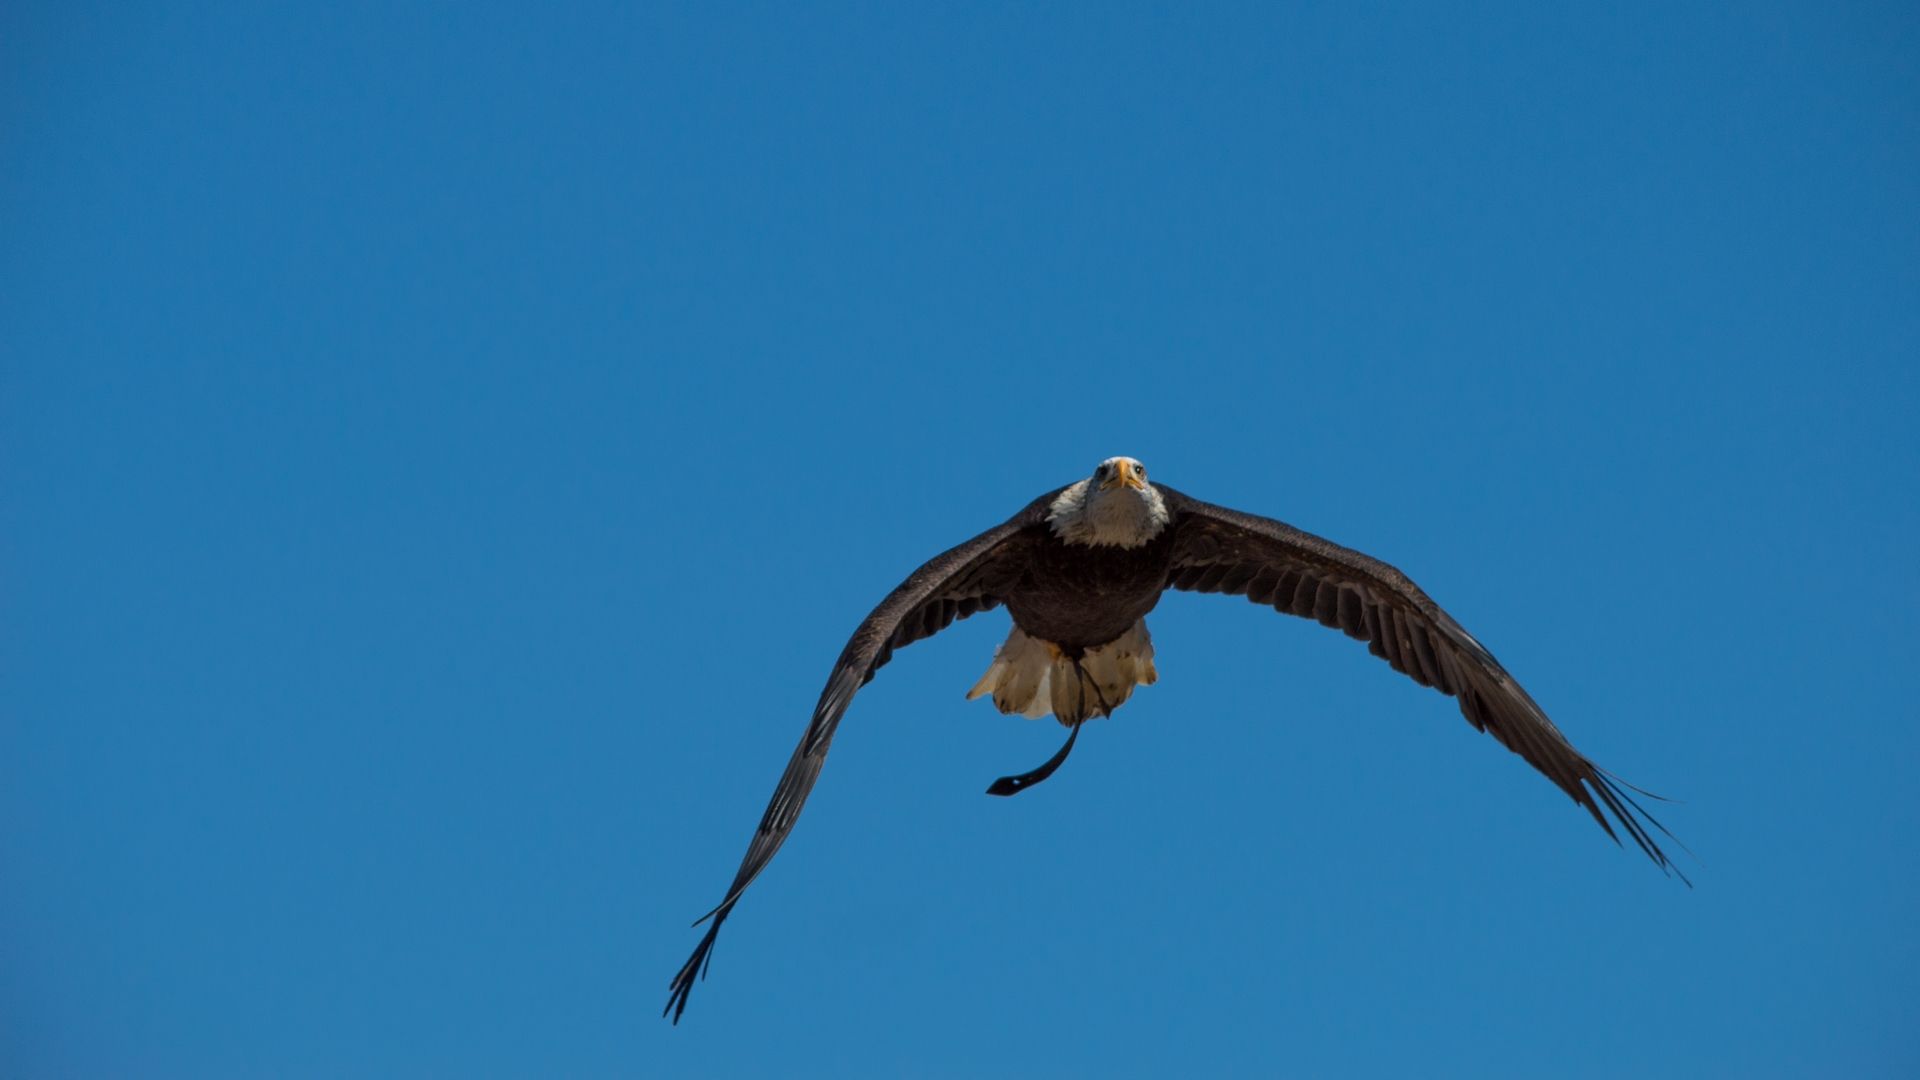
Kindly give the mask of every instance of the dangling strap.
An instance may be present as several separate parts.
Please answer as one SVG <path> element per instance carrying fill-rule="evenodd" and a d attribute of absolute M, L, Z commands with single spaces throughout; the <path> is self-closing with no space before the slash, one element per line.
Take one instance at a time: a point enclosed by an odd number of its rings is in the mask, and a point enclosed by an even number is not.
<path fill-rule="evenodd" d="M 1056 754 L 1040 766 L 1026 773 L 998 778 L 987 790 L 989 795 L 1010 796 L 1049 778 L 1066 759 L 1072 749 L 1085 717 L 1072 723 L 1068 739 Z M 1077 658 L 1074 662 L 1083 712 L 1085 691 L 1091 685 L 1100 707 L 1099 715 L 1111 715 L 1111 710 L 1098 684 L 1087 675 Z"/>
<path fill-rule="evenodd" d="M 1081 724 L 1076 722 L 1071 728 L 1069 737 L 1060 749 L 1042 765 L 1026 773 L 998 778 L 987 790 L 988 795 L 1011 796 L 1050 777 L 1067 758 L 1076 740 Z"/>

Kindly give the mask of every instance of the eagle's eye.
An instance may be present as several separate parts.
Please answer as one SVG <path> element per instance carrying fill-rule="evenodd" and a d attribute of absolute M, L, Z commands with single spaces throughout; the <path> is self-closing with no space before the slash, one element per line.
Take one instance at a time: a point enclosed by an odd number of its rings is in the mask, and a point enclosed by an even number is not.
<path fill-rule="evenodd" d="M 1146 472 L 1144 465 L 1136 462 L 1131 467 L 1134 474 L 1144 479 Z"/>

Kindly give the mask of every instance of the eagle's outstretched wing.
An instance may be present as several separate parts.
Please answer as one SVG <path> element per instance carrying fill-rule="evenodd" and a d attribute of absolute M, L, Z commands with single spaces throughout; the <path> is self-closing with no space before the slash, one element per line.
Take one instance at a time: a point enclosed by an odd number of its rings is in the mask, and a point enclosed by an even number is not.
<path fill-rule="evenodd" d="M 1589 811 L 1610 836 L 1619 839 L 1609 815 L 1661 869 L 1685 879 L 1658 844 L 1649 828 L 1672 836 L 1630 796 L 1624 785 L 1582 755 L 1492 654 L 1400 571 L 1378 560 L 1274 520 L 1202 502 L 1156 484 L 1168 504 L 1176 534 L 1169 588 L 1240 595 L 1285 613 L 1314 619 L 1367 643 L 1371 652 L 1419 683 L 1457 698 L 1465 718 L 1526 760 Z"/>
<path fill-rule="evenodd" d="M 677 1024 L 696 979 L 701 976 L 720 927 L 748 886 L 785 841 L 820 772 L 835 731 L 856 692 L 888 661 L 894 650 L 938 632 L 958 619 L 999 605 L 1003 589 L 1014 582 L 1025 568 L 1030 529 L 1044 524 L 1046 509 L 1058 492 L 1048 492 L 1002 524 L 928 561 L 891 592 L 855 630 L 835 665 L 804 733 L 780 780 L 723 902 L 701 920 L 712 919 L 706 934 L 672 982 L 666 1010 Z"/>

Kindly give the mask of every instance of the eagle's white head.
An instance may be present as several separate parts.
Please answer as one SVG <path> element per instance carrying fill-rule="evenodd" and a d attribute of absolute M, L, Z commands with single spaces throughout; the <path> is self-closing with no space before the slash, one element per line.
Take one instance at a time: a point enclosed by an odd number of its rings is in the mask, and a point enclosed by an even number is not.
<path fill-rule="evenodd" d="M 1148 483 L 1146 467 L 1135 458 L 1119 456 L 1102 461 L 1091 476 L 1068 487 L 1051 504 L 1046 521 L 1055 536 L 1069 543 L 1137 547 L 1151 541 L 1166 525 L 1170 516 L 1160 492 Z"/>

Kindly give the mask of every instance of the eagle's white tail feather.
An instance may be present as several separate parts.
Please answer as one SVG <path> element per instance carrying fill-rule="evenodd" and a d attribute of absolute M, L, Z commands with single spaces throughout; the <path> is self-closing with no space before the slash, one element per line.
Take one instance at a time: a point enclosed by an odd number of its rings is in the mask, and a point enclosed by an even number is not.
<path fill-rule="evenodd" d="M 1036 719 L 1049 715 L 1051 696 L 1052 669 L 1050 665 L 1042 671 L 1039 682 L 1026 706 L 1019 714 L 1025 718 Z"/>
<path fill-rule="evenodd" d="M 967 694 L 969 700 L 990 694 L 1000 712 L 1035 718 L 1051 713 L 1066 725 L 1100 713 L 1103 699 L 1108 711 L 1127 701 L 1136 685 L 1148 685 L 1157 680 L 1151 641 L 1143 619 L 1115 641 L 1086 651 L 1081 660 L 1085 686 L 1076 674 L 1073 661 L 1052 644 L 1029 636 L 1016 626 L 998 649 L 986 672 Z"/>

